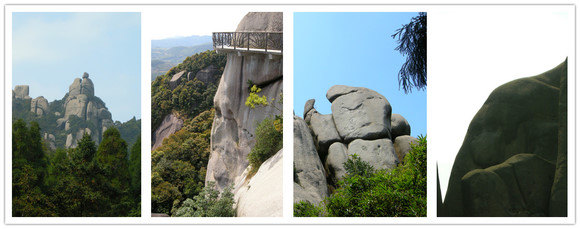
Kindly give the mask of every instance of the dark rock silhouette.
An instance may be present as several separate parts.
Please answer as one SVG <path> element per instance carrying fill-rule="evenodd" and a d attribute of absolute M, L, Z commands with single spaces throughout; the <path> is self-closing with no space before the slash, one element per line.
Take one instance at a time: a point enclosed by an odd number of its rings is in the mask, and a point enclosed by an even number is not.
<path fill-rule="evenodd" d="M 514 80 L 495 89 L 473 119 L 467 131 L 464 142 L 457 155 L 451 172 L 448 189 L 438 216 L 566 216 L 567 204 L 566 200 L 567 188 L 566 179 L 567 147 L 566 143 L 567 113 L 566 97 L 567 87 L 567 60 L 555 68 L 537 76 Z"/>

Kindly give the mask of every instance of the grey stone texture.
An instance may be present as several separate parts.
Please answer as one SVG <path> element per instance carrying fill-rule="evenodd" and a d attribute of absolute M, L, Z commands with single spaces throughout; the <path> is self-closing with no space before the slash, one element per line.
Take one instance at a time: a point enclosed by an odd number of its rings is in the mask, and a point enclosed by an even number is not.
<path fill-rule="evenodd" d="M 402 115 L 398 114 L 392 114 L 391 119 L 391 129 L 392 139 L 396 139 L 398 136 L 407 135 L 411 135 L 411 130 L 410 126 L 408 122 Z"/>
<path fill-rule="evenodd" d="M 255 143 L 254 134 L 257 123 L 265 118 L 281 114 L 278 110 L 271 106 L 251 108 L 244 105 L 247 97 L 250 93 L 246 83 L 250 80 L 261 87 L 262 91 L 258 93 L 276 101 L 280 99 L 283 87 L 282 57 L 270 59 L 266 54 L 246 54 L 239 56 L 234 53 L 228 53 L 227 62 L 214 99 L 215 115 L 211 135 L 211 152 L 206 175 L 206 183 L 210 181 L 216 181 L 216 185 L 220 190 L 236 181 L 242 174 L 248 165 L 247 157 Z M 249 29 L 253 31 L 269 31 L 274 28 L 281 29 L 282 13 L 248 13 L 240 23 L 237 31 L 245 31 Z M 275 104 L 280 108 L 282 104 Z"/>
<path fill-rule="evenodd" d="M 330 88 L 327 93 L 327 97 L 332 103 L 331 108 L 333 117 L 337 130 L 341 137 L 346 143 L 356 139 L 363 139 L 370 140 L 384 138 L 391 139 L 391 105 L 385 97 L 370 89 L 358 87 L 353 87 L 337 85 Z"/>
<path fill-rule="evenodd" d="M 294 202 L 307 201 L 314 204 L 318 203 L 328 196 L 328 191 L 324 168 L 314 145 L 314 141 L 311 135 L 307 125 L 301 118 L 294 116 L 294 177 Z"/>

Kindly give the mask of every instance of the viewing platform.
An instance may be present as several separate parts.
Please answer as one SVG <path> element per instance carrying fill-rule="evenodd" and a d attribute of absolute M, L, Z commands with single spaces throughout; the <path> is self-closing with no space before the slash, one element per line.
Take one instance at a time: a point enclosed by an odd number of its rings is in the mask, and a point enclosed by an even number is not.
<path fill-rule="evenodd" d="M 223 52 L 236 52 L 239 56 L 243 53 L 259 53 L 271 55 L 282 55 L 283 47 L 283 32 L 214 32 L 212 35 L 214 51 Z"/>

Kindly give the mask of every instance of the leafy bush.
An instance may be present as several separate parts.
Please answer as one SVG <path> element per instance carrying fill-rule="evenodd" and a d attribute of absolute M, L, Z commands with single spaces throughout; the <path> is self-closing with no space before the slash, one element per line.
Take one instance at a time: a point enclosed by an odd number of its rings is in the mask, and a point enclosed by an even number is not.
<path fill-rule="evenodd" d="M 233 194 L 231 191 L 231 187 L 227 187 L 220 195 L 219 191 L 215 187 L 215 182 L 208 182 L 208 185 L 196 196 L 193 199 L 187 198 L 180 207 L 171 211 L 174 212 L 173 216 L 178 217 L 235 217 L 235 210 L 233 207 L 234 202 L 233 198 Z"/>
<path fill-rule="evenodd" d="M 427 146 L 426 137 L 419 136 L 418 144 L 411 144 L 411 150 L 405 157 L 403 164 L 389 172 L 382 170 L 375 171 L 367 162 L 362 161 L 355 155 L 351 156 L 345 164 L 347 174 L 339 183 L 339 188 L 322 202 L 320 208 L 308 203 L 299 203 L 294 205 L 294 216 L 326 216 L 349 217 L 376 217 L 381 216 L 388 217 L 409 216 L 422 217 L 426 216 L 426 160 Z"/>
<path fill-rule="evenodd" d="M 305 201 L 301 201 L 298 203 L 294 203 L 294 217 L 318 217 L 323 216 L 323 207 L 325 206 L 316 206 L 309 202 Z"/>
<path fill-rule="evenodd" d="M 256 143 L 254 147 L 248 155 L 249 164 L 250 164 L 252 173 L 255 173 L 262 163 L 275 154 L 282 148 L 282 137 L 283 135 L 281 129 L 280 131 L 276 128 L 277 122 L 281 122 L 281 119 L 274 119 L 266 118 L 261 122 L 260 122 L 256 128 L 255 135 L 256 133 Z"/>

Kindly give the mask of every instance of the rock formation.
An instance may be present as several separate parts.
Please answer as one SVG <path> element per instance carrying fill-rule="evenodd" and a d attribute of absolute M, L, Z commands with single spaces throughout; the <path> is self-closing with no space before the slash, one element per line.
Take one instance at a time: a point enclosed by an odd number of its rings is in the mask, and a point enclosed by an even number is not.
<path fill-rule="evenodd" d="M 171 90 L 175 89 L 181 82 L 183 79 L 184 77 L 185 79 L 184 74 L 185 76 L 187 75 L 185 70 L 179 72 L 172 76 L 172 77 L 169 82 L 169 83 Z"/>
<path fill-rule="evenodd" d="M 211 65 L 197 72 L 193 78 L 188 75 L 188 80 L 190 80 L 197 79 L 206 84 L 215 83 L 215 81 L 218 79 L 215 77 L 218 70 L 214 65 Z"/>
<path fill-rule="evenodd" d="M 30 108 L 26 108 L 38 117 L 42 117 L 48 115 L 53 115 L 48 118 L 57 118 L 55 125 L 57 129 L 61 130 L 66 134 L 62 136 L 61 142 L 65 143 L 64 147 L 69 148 L 76 146 L 77 141 L 81 139 L 83 134 L 87 133 L 91 134 L 94 141 L 98 144 L 102 137 L 102 133 L 109 127 L 114 125 L 111 115 L 102 100 L 94 95 L 94 85 L 90 78 L 88 73 L 84 73 L 82 78 L 76 78 L 70 86 L 67 94 L 62 100 L 62 107 L 58 106 L 51 109 L 50 103 L 42 96 L 32 99 L 29 96 L 29 85 L 19 85 L 14 87 L 13 94 L 13 99 L 30 99 Z M 55 133 L 48 133 L 44 132 L 43 138 L 47 142 L 49 147 L 53 149 L 57 148 Z"/>
<path fill-rule="evenodd" d="M 318 113 L 314 107 L 315 100 L 311 99 L 306 102 L 304 110 L 304 120 L 294 117 L 294 202 L 305 201 L 317 203 L 329 195 L 328 187 L 333 188 L 346 173 L 344 166 L 350 155 L 357 154 L 362 160 L 367 162 L 376 169 L 392 169 L 402 162 L 404 157 L 410 150 L 410 143 L 418 141 L 410 135 L 410 126 L 403 116 L 396 114 L 391 115 L 391 106 L 387 99 L 375 91 L 366 88 L 337 85 L 329 89 L 326 96 L 331 103 L 332 114 L 325 115 Z"/>
<path fill-rule="evenodd" d="M 183 120 L 179 119 L 179 118 L 172 114 L 166 116 L 160 125 L 157 129 L 153 134 L 152 139 L 152 151 L 161 146 L 163 142 L 163 139 L 178 131 L 182 128 L 183 124 Z"/>
<path fill-rule="evenodd" d="M 567 147 L 566 143 L 567 119 L 567 60 L 553 69 L 537 76 L 514 80 L 495 89 L 491 94 L 470 123 L 462 146 L 457 155 L 452 169 L 445 199 L 439 216 L 555 216 L 563 217 L 567 216 L 567 192 L 566 175 Z"/>
<path fill-rule="evenodd" d="M 39 116 L 43 116 L 43 115 L 48 113 L 49 111 L 49 104 L 47 100 L 42 96 L 40 96 L 36 98 L 31 100 L 31 109 L 30 111 L 38 115 Z"/>
<path fill-rule="evenodd" d="M 211 133 L 211 152 L 207 168 L 206 182 L 215 181 L 217 187 L 221 190 L 230 185 L 234 184 L 236 195 L 242 191 L 241 187 L 248 178 L 245 172 L 249 165 L 247 157 L 255 143 L 255 130 L 258 123 L 264 119 L 276 115 L 280 115 L 280 111 L 271 106 L 251 108 L 245 106 L 245 102 L 250 93 L 247 82 L 252 82 L 261 88 L 260 95 L 264 95 L 268 98 L 277 101 L 281 98 L 283 81 L 282 74 L 283 59 L 280 55 L 272 58 L 265 54 L 244 52 L 245 53 L 228 53 L 227 62 L 214 99 L 215 115 Z M 260 182 L 262 175 L 252 178 L 256 184 L 250 186 L 250 191 L 246 190 L 247 195 L 260 195 L 261 199 L 278 200 L 256 206 L 244 202 L 244 198 L 258 198 L 248 196 L 236 198 L 240 207 L 249 211 L 265 211 L 251 208 L 257 207 L 270 209 L 275 207 L 281 213 L 282 206 L 281 201 L 282 196 L 281 183 L 275 184 L 264 182 Z M 260 12 L 258 13 L 248 13 L 239 24 L 236 32 L 252 31 L 275 32 L 282 32 L 282 13 L 272 13 Z M 281 172 L 280 174 L 265 180 L 275 179 L 282 180 Z M 265 162 L 258 171 L 265 171 L 262 167 L 269 166 Z M 266 192 L 262 190 L 280 190 L 278 191 Z M 276 185 L 280 187 L 271 187 Z"/>
<path fill-rule="evenodd" d="M 258 122 L 273 115 L 280 113 L 271 106 L 252 109 L 244 105 L 250 92 L 246 83 L 250 79 L 255 85 L 260 85 L 265 82 L 271 82 L 262 86 L 261 95 L 271 98 L 279 99 L 282 92 L 282 58 L 270 59 L 265 54 L 253 54 L 245 53 L 241 57 L 231 52 L 227 57 L 227 63 L 214 99 L 215 114 L 211 137 L 211 154 L 207 169 L 206 181 L 216 181 L 217 186 L 221 189 L 235 181 L 237 177 L 241 175 L 248 165 L 247 156 L 255 142 L 253 134 Z M 237 32 L 248 31 L 282 31 L 282 13 L 248 13 L 238 26 Z"/>
<path fill-rule="evenodd" d="M 65 129 L 65 131 L 69 131 L 67 135 L 65 146 L 67 148 L 76 147 L 77 141 L 81 139 L 84 133 L 90 133 L 93 139 L 97 144 L 101 141 L 102 135 L 107 128 L 113 125 L 110 113 L 102 100 L 94 96 L 95 91 L 93 83 L 89 77 L 89 74 L 85 72 L 82 77 L 82 79 L 78 78 L 74 79 L 73 83 L 69 87 L 68 95 L 64 99 L 64 117 L 58 119 L 57 122 L 60 127 Z M 74 130 L 70 131 L 71 120 L 71 116 L 75 116 L 86 122 L 90 123 L 92 128 L 87 127 L 83 129 Z"/>
<path fill-rule="evenodd" d="M 31 97 L 29 95 L 29 86 L 27 85 L 16 85 L 13 91 L 13 98 L 20 99 L 31 99 Z"/>

